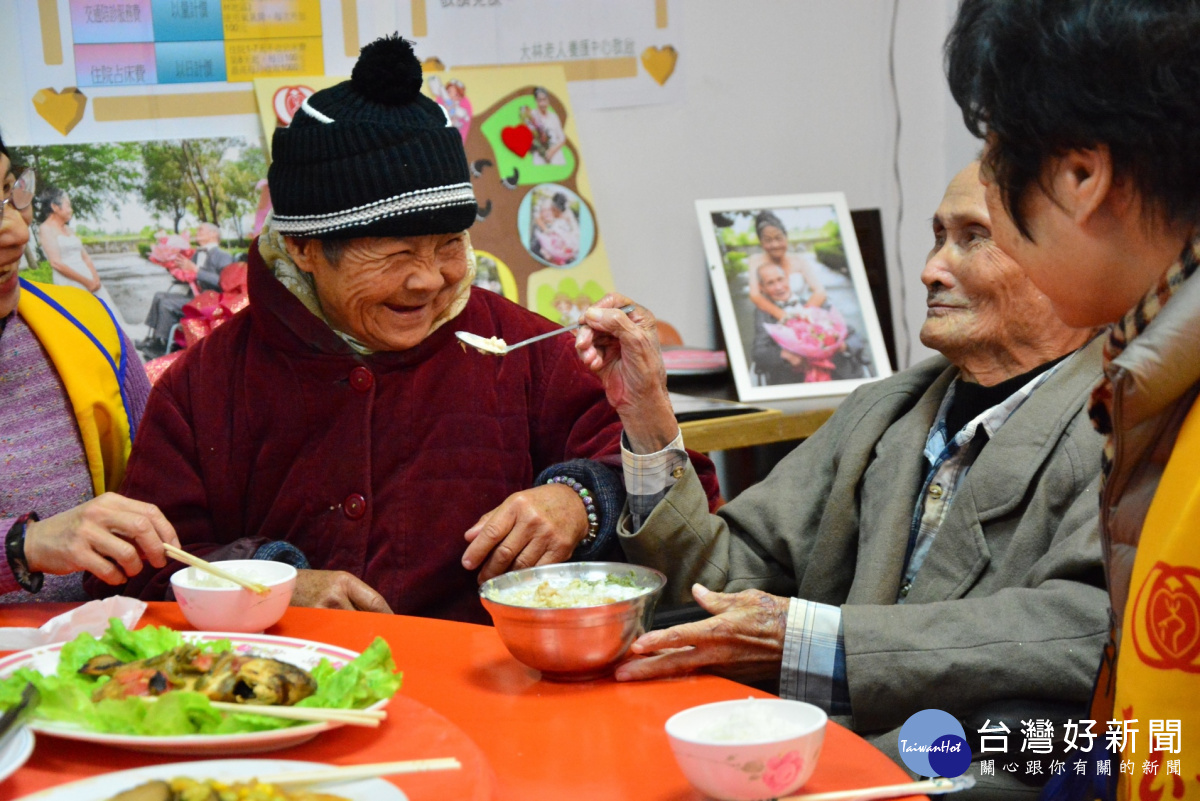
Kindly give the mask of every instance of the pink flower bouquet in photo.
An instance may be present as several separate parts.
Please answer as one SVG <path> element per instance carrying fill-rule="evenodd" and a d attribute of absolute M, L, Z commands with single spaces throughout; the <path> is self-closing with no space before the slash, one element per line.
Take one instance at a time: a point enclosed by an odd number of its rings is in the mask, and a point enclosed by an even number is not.
<path fill-rule="evenodd" d="M 843 349 L 847 333 L 847 325 L 837 309 L 806 308 L 801 316 L 793 317 L 782 323 L 764 325 L 765 330 L 780 347 L 805 359 L 803 370 L 805 382 L 829 381 L 835 366 L 832 359 L 835 354 Z"/>
<path fill-rule="evenodd" d="M 147 257 L 151 262 L 163 267 L 177 280 L 189 284 L 194 295 L 198 294 L 198 288 L 195 283 L 196 276 L 194 272 L 179 268 L 177 262 L 180 256 L 190 260 L 195 253 L 195 249 L 191 247 L 187 239 L 179 235 L 174 235 L 159 238 L 150 251 Z"/>

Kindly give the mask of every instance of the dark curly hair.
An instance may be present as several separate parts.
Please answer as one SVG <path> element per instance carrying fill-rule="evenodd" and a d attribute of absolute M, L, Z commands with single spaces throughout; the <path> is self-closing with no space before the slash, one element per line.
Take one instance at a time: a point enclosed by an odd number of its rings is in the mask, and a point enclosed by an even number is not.
<path fill-rule="evenodd" d="M 46 186 L 38 194 L 36 201 L 37 204 L 35 217 L 39 223 L 45 222 L 53 212 L 53 206 L 61 206 L 67 195 L 66 190 L 51 186 Z"/>
<path fill-rule="evenodd" d="M 754 222 L 756 233 L 761 240 L 763 228 L 768 226 L 777 228 L 785 233 L 787 229 L 778 216 L 772 210 L 762 210 L 755 215 Z"/>
<path fill-rule="evenodd" d="M 1106 146 L 1111 154 L 1115 178 L 1130 180 L 1148 209 L 1170 222 L 1193 225 L 1200 220 L 1200 0 L 963 0 L 945 46 L 945 65 L 951 91 L 972 134 L 988 140 L 983 166 L 998 186 L 1004 205 L 1024 237 L 1032 238 L 1020 209 L 1026 192 L 1041 181 L 1046 163 L 1071 151 Z"/>

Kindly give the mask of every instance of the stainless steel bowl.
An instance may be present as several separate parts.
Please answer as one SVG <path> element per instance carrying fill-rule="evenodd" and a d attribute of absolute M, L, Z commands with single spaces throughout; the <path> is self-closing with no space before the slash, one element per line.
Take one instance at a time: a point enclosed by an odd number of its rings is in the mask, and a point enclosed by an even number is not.
<path fill-rule="evenodd" d="M 650 623 L 656 602 L 666 582 L 664 574 L 651 568 L 616 562 L 582 562 L 540 566 L 514 571 L 489 580 L 479 587 L 482 603 L 491 615 L 498 633 L 511 654 L 520 662 L 541 672 L 544 678 L 559 681 L 583 681 L 606 676 L 626 653 L 634 640 Z M 546 609 L 517 606 L 492 600 L 498 591 L 524 585 L 536 585 L 547 580 L 556 582 L 579 578 L 590 580 L 602 579 L 611 574 L 631 574 L 634 584 L 645 589 L 644 593 L 632 599 L 596 606 Z"/>

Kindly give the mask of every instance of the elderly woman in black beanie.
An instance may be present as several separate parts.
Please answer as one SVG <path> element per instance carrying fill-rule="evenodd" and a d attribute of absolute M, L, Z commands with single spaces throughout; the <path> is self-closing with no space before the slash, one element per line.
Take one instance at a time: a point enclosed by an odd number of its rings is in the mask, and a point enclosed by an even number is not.
<path fill-rule="evenodd" d="M 625 496 L 619 473 L 619 424 L 599 383 L 577 362 L 569 336 L 499 358 L 461 349 L 453 335 L 460 330 L 517 341 L 551 329 L 551 322 L 489 292 L 471 292 L 475 261 L 467 231 L 477 211 L 461 137 L 436 102 L 421 95 L 422 70 L 407 41 L 392 36 L 365 47 L 350 80 L 308 97 L 289 127 L 275 131 L 269 180 L 275 211 L 249 256 L 249 307 L 192 349 L 155 387 L 124 487 L 132 497 L 154 501 L 173 522 L 185 548 L 208 558 L 264 558 L 291 561 L 301 568 L 293 603 L 487 621 L 477 596 L 477 582 L 513 568 L 596 555 L 607 547 Z M 173 566 L 131 581 L 125 592 L 163 598 Z"/>

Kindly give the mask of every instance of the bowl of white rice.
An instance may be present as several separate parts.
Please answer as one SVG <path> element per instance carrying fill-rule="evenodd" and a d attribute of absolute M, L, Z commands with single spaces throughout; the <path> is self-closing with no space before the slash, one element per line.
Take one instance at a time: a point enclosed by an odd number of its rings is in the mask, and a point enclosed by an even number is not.
<path fill-rule="evenodd" d="M 585 681 L 608 675 L 627 652 L 634 639 L 646 630 L 667 577 L 657 570 L 631 564 L 607 562 L 580 562 L 548 565 L 513 571 L 489 580 L 479 587 L 481 599 L 506 647 L 518 661 L 541 672 L 543 678 L 561 681 Z"/>
<path fill-rule="evenodd" d="M 756 801 L 794 794 L 811 776 L 821 752 L 827 720 L 827 714 L 818 707 L 804 702 L 772 698 L 764 699 L 748 698 L 707 704 L 687 709 L 672 716 L 664 725 L 672 750 L 684 775 L 697 790 L 720 801 Z"/>
<path fill-rule="evenodd" d="M 170 581 L 175 597 L 185 618 L 198 630 L 259 633 L 280 620 L 290 603 L 297 576 L 297 569 L 282 562 L 248 559 L 213 562 L 216 566 L 233 575 L 265 586 L 268 592 L 260 594 L 194 567 L 187 567 L 172 574 Z"/>

